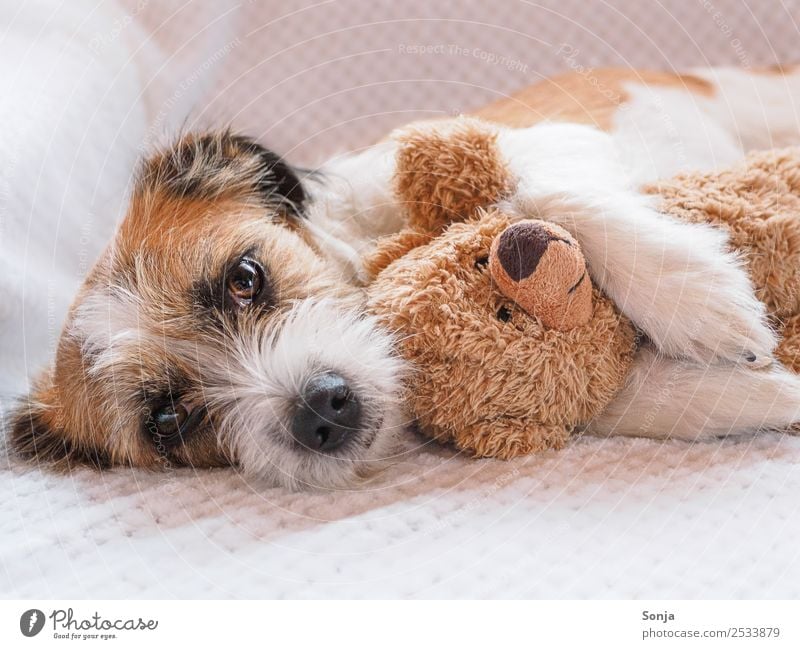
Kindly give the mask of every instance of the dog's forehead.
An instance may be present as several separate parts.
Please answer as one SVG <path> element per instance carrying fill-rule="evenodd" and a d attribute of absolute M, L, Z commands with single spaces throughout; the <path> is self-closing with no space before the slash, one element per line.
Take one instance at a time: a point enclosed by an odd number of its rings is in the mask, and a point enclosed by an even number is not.
<path fill-rule="evenodd" d="M 221 203 L 198 200 L 181 201 L 155 196 L 135 199 L 109 250 L 109 274 L 122 277 L 134 270 L 140 271 L 150 268 L 159 274 L 172 269 L 178 271 L 197 271 L 227 255 L 232 249 L 263 237 L 263 230 L 270 221 L 263 209 L 236 202 Z"/>

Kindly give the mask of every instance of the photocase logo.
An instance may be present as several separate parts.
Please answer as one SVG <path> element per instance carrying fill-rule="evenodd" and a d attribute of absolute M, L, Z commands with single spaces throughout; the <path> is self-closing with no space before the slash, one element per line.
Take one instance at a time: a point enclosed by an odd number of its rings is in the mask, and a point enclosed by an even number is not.
<path fill-rule="evenodd" d="M 31 609 L 24 612 L 20 618 L 20 629 L 23 635 L 27 637 L 31 637 L 35 636 L 43 629 L 45 622 L 45 617 L 43 611 L 36 609 Z"/>

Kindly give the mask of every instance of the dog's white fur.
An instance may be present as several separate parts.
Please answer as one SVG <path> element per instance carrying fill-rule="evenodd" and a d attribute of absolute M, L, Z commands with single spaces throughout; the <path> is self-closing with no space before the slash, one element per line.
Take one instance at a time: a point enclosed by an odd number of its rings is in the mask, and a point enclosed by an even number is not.
<path fill-rule="evenodd" d="M 252 475 L 269 476 L 274 482 L 291 488 L 342 487 L 354 484 L 372 462 L 383 460 L 391 454 L 395 434 L 402 429 L 402 411 L 395 402 L 403 370 L 401 361 L 392 353 L 393 341 L 371 318 L 361 316 L 356 309 L 343 309 L 336 299 L 300 301 L 279 328 L 266 331 L 257 328 L 236 333 L 234 347 L 223 354 L 212 348 L 205 348 L 207 357 L 198 360 L 204 365 L 209 388 L 204 392 L 208 409 L 222 413 L 219 434 L 223 443 L 227 440 L 243 468 Z M 357 441 L 333 457 L 314 451 L 299 452 L 289 430 L 293 407 L 309 378 L 329 371 L 342 373 L 362 403 L 363 429 L 357 433 Z"/>
<path fill-rule="evenodd" d="M 110 445 L 123 457 L 136 457 L 141 393 L 139 381 L 128 381 L 116 368 L 137 363 L 144 347 L 161 351 L 166 359 L 173 355 L 192 361 L 202 378 L 202 395 L 195 395 L 189 405 L 203 407 L 214 416 L 218 445 L 229 450 L 245 473 L 291 489 L 338 488 L 355 485 L 375 465 L 390 457 L 406 421 L 397 401 L 405 366 L 393 352 L 394 340 L 374 319 L 364 314 L 360 293 L 350 288 L 347 294 L 326 295 L 320 285 L 309 298 L 295 300 L 267 323 L 263 319 L 242 317 L 236 327 L 225 327 L 223 336 L 199 334 L 190 339 L 166 335 L 162 324 L 166 314 L 149 312 L 144 297 L 119 285 L 93 285 L 76 307 L 74 318 L 65 334 L 81 342 L 87 376 L 97 379 L 113 377 L 100 407 L 130 416 L 103 417 L 114 423 L 105 429 Z M 362 421 L 345 448 L 333 454 L 299 448 L 291 433 L 292 417 L 309 380 L 330 371 L 345 377 L 350 390 L 359 398 Z M 325 262 L 317 259 L 320 274 Z"/>
<path fill-rule="evenodd" d="M 777 363 L 765 369 L 755 370 L 736 364 L 700 364 L 661 355 L 651 346 L 641 349 L 627 384 L 600 416 L 590 423 L 588 431 L 596 434 L 698 440 L 765 429 L 784 430 L 800 420 L 800 379 Z"/>
<path fill-rule="evenodd" d="M 541 217 L 561 224 L 578 239 L 588 260 L 593 279 L 652 341 L 641 350 L 627 386 L 590 430 L 599 433 L 694 439 L 751 431 L 761 428 L 783 428 L 800 419 L 800 378 L 771 363 L 776 341 L 739 259 L 726 251 L 726 236 L 709 226 L 682 223 L 659 214 L 648 197 L 636 190 L 640 184 L 684 170 L 717 168 L 733 163 L 751 149 L 800 142 L 797 110 L 800 105 L 800 73 L 767 75 L 737 70 L 710 70 L 696 73 L 712 83 L 712 96 L 699 96 L 686 89 L 627 84 L 628 103 L 619 108 L 609 132 L 586 126 L 545 122 L 525 129 L 500 128 L 499 150 L 517 181 L 517 191 L 504 206 L 522 217 Z M 374 236 L 399 229 L 403 222 L 392 192 L 394 149 L 390 140 L 363 152 L 332 161 L 327 170 L 335 185 L 313 203 L 311 218 L 313 233 L 345 271 L 359 277 L 359 258 Z"/>

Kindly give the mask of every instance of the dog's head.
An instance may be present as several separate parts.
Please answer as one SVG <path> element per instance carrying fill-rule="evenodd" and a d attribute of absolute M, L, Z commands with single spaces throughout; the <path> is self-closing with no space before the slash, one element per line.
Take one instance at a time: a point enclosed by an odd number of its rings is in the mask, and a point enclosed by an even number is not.
<path fill-rule="evenodd" d="M 147 159 L 136 178 L 130 208 L 115 237 L 85 281 L 69 313 L 52 369 L 38 380 L 30 397 L 17 411 L 10 429 L 11 446 L 27 458 L 64 467 L 74 464 L 157 466 L 188 465 L 199 467 L 234 464 L 281 485 L 330 487 L 349 484 L 386 451 L 390 430 L 398 424 L 395 404 L 400 368 L 392 352 L 391 339 L 363 314 L 363 295 L 336 272 L 315 247 L 302 224 L 307 190 L 297 172 L 272 152 L 246 138 L 225 132 L 183 136 L 174 146 Z"/>

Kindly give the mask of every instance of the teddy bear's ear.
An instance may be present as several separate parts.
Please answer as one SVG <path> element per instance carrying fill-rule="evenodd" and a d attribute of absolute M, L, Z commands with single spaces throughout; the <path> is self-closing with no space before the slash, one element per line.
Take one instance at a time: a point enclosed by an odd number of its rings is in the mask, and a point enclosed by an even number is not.
<path fill-rule="evenodd" d="M 489 271 L 496 285 L 505 296 L 515 302 L 525 311 L 539 319 L 545 327 L 565 331 L 586 324 L 592 317 L 592 287 L 584 257 L 576 240 L 565 230 L 551 223 L 534 220 L 525 220 L 514 223 L 496 237 L 492 245 L 489 258 Z"/>
<path fill-rule="evenodd" d="M 496 145 L 497 131 L 491 124 L 472 118 L 461 117 L 455 119 L 431 122 L 402 129 L 392 136 L 399 144 L 396 162 L 395 195 L 407 209 L 410 227 L 435 234 L 439 233 L 451 223 L 472 217 L 478 208 L 486 207 L 502 198 L 510 191 L 511 175 L 502 160 Z"/>
<path fill-rule="evenodd" d="M 372 281 L 378 274 L 392 263 L 413 249 L 431 241 L 433 235 L 415 230 L 405 229 L 395 234 L 378 239 L 375 249 L 363 259 L 363 266 L 367 281 Z"/>

